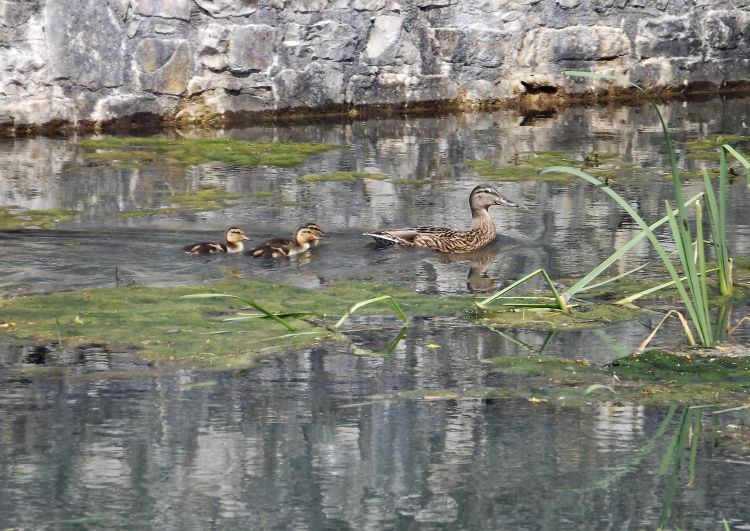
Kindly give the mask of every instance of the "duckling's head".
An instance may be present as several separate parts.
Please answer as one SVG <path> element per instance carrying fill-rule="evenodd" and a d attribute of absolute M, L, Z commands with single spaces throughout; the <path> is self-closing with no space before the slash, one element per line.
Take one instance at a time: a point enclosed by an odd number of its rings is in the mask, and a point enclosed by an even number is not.
<path fill-rule="evenodd" d="M 306 228 L 315 233 L 319 235 L 317 236 L 322 236 L 324 233 L 322 229 L 318 224 L 314 223 L 311 222 L 304 225 L 304 228 Z"/>
<path fill-rule="evenodd" d="M 241 228 L 235 227 L 230 227 L 226 232 L 225 238 L 227 242 L 232 243 L 239 243 L 244 240 L 249 240 L 249 238 Z"/>
<path fill-rule="evenodd" d="M 313 243 L 320 239 L 322 232 L 319 226 L 313 223 L 301 226 L 297 229 L 294 236 L 296 243 L 300 246 L 304 246 Z"/>
<path fill-rule="evenodd" d="M 498 192 L 496 188 L 486 185 L 477 185 L 472 191 L 469 199 L 470 205 L 472 210 L 485 210 L 494 205 L 500 205 L 513 207 L 517 207 L 518 205 L 503 195 Z"/>

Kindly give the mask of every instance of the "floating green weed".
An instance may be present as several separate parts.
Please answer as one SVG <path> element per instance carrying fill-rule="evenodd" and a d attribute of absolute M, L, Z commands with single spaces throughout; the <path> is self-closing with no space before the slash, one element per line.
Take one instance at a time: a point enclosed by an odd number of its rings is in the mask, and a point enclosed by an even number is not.
<path fill-rule="evenodd" d="M 584 168 L 601 178 L 613 177 L 618 169 L 628 165 L 615 153 L 594 152 L 583 155 L 559 151 L 550 151 L 517 155 L 511 163 L 500 167 L 493 167 L 491 162 L 484 160 L 471 161 L 464 163 L 473 169 L 486 180 L 511 181 L 538 180 L 567 182 L 573 179 L 569 175 L 558 175 L 548 174 L 540 177 L 539 170 L 547 166 L 564 164 L 577 166 Z"/>
<path fill-rule="evenodd" d="M 725 144 L 745 144 L 750 141 L 750 137 L 741 135 L 729 134 L 724 134 L 706 138 L 707 137 L 689 139 L 685 142 L 688 149 L 688 158 L 702 160 L 719 161 L 719 148 Z"/>
<path fill-rule="evenodd" d="M 0 230 L 13 230 L 23 228 L 40 228 L 45 229 L 50 228 L 59 223 L 69 221 L 73 219 L 79 214 L 74 210 L 49 209 L 47 210 L 25 210 L 13 207 L 0 207 Z"/>
<path fill-rule="evenodd" d="M 216 188 L 203 188 L 191 193 L 175 195 L 169 198 L 169 201 L 181 207 L 193 210 L 212 210 L 224 208 L 229 205 L 228 201 L 239 199 L 243 196 L 238 194 L 232 193 Z"/>
<path fill-rule="evenodd" d="M 693 354 L 677 354 L 656 350 L 651 350 L 635 356 L 629 356 L 621 358 L 610 363 L 609 370 L 617 375 L 620 379 L 645 380 L 679 383 L 741 383 L 750 384 L 750 358 L 744 357 L 735 357 L 701 354 L 697 351 Z"/>
<path fill-rule="evenodd" d="M 350 171 L 337 171 L 321 174 L 306 174 L 299 177 L 300 180 L 306 182 L 329 182 L 346 181 L 366 179 L 379 180 L 385 180 L 385 175 L 379 173 Z"/>
<path fill-rule="evenodd" d="M 371 283 L 343 283 L 323 289 L 310 289 L 248 281 L 234 281 L 209 285 L 157 288 L 140 286 L 67 292 L 0 300 L 0 313 L 3 321 L 16 323 L 11 332 L 15 335 L 54 341 L 64 341 L 67 347 L 87 343 L 101 343 L 138 348 L 140 355 L 152 359 L 171 359 L 202 362 L 247 363 L 248 356 L 266 348 L 289 348 L 312 344 L 331 333 L 305 319 L 293 319 L 294 334 L 281 334 L 278 326 L 265 319 L 234 319 L 247 303 L 239 298 L 222 296 L 229 293 L 251 300 L 286 322 L 291 318 L 285 316 L 302 310 L 318 316 L 340 316 L 350 306 L 358 302 L 386 295 L 398 300 L 403 312 L 413 316 L 461 315 L 472 300 L 468 297 L 441 297 L 416 294 L 407 289 Z M 357 312 L 371 315 L 381 313 L 383 308 L 373 304 L 357 308 Z M 180 299 L 184 295 L 202 295 L 198 298 Z"/>
<path fill-rule="evenodd" d="M 91 152 L 83 154 L 85 158 L 96 160 L 185 165 L 201 164 L 207 162 L 221 162 L 229 165 L 246 166 L 254 166 L 265 165 L 281 167 L 291 167 L 302 163 L 307 157 L 341 147 L 336 145 L 324 144 L 281 142 L 283 143 L 267 143 L 221 138 L 198 139 L 150 137 L 113 137 L 100 139 L 90 139 L 79 142 L 81 148 Z"/>
<path fill-rule="evenodd" d="M 164 208 L 145 208 L 134 210 L 128 210 L 122 211 L 117 215 L 121 219 L 130 219 L 163 215 L 170 215 L 179 212 L 179 209 L 170 207 L 166 207 Z"/>
<path fill-rule="evenodd" d="M 430 179 L 411 179 L 405 178 L 407 179 L 392 179 L 389 181 L 393 184 L 398 185 L 415 186 L 428 184 L 431 182 Z"/>
<path fill-rule="evenodd" d="M 148 208 L 119 212 L 118 217 L 122 219 L 126 219 L 162 215 L 169 215 L 183 211 L 197 212 L 204 211 L 219 210 L 230 206 L 230 201 L 236 200 L 242 198 L 241 195 L 214 188 L 203 188 L 191 193 L 173 195 L 168 198 L 171 203 L 176 206 L 161 208 Z"/>

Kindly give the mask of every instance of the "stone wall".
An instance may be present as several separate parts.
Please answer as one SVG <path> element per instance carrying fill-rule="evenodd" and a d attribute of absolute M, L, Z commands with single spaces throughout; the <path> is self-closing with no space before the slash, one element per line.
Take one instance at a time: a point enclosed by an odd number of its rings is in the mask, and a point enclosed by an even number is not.
<path fill-rule="evenodd" d="M 86 127 L 173 121 L 223 122 L 252 113 L 334 108 L 342 110 L 371 105 L 409 107 L 430 102 L 461 104 L 516 101 L 537 93 L 566 95 L 590 92 L 602 84 L 564 78 L 560 73 L 568 68 L 622 74 L 650 89 L 729 90 L 747 86 L 750 79 L 750 0 L 147 0 L 0 0 L 0 124 L 6 133 L 22 132 L 31 126 Z"/>

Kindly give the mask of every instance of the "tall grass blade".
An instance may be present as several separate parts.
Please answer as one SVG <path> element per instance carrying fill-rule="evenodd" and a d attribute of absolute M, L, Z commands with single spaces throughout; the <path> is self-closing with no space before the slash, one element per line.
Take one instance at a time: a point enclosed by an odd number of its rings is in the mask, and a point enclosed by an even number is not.
<path fill-rule="evenodd" d="M 545 282 L 550 289 L 553 295 L 554 305 L 543 304 L 523 303 L 514 304 L 517 307 L 540 308 L 551 308 L 558 309 L 566 313 L 570 313 L 571 308 L 557 290 L 545 270 L 540 268 L 530 273 L 491 296 L 475 303 L 479 308 L 486 309 L 486 305 L 502 297 L 507 293 L 516 287 L 528 281 L 535 276 L 540 275 L 544 278 Z M 518 299 L 521 297 L 503 297 L 508 298 Z M 543 297 L 532 297 L 533 299 L 537 300 Z"/>
<path fill-rule="evenodd" d="M 618 249 L 610 256 L 566 291 L 565 296 L 569 300 L 578 293 L 604 285 L 609 282 L 613 281 L 633 273 L 641 269 L 647 265 L 640 266 L 622 274 L 594 285 L 589 284 L 592 280 L 600 275 L 625 254 L 647 236 L 646 232 L 641 231 Z M 665 216 L 648 227 L 651 232 L 668 221 L 668 216 Z M 686 206 L 696 202 L 703 196 L 702 192 L 692 197 L 686 202 Z"/>
<path fill-rule="evenodd" d="M 750 185 L 750 162 L 733 148 L 727 144 L 722 145 L 722 149 L 725 150 L 735 158 L 746 170 L 747 178 L 748 185 Z"/>
<path fill-rule="evenodd" d="M 727 296 L 733 294 L 733 285 L 730 261 L 726 236 L 726 201 L 728 166 L 725 149 L 720 149 L 719 199 L 717 201 L 713 186 L 706 170 L 704 168 L 704 184 L 706 192 L 706 200 L 711 226 L 714 253 L 720 269 L 719 276 L 719 284 L 722 295 Z"/>
<path fill-rule="evenodd" d="M 680 278 L 674 266 L 671 262 L 668 254 L 662 245 L 639 214 L 629 205 L 625 199 L 609 187 L 597 179 L 576 168 L 556 166 L 542 168 L 541 173 L 556 172 L 566 173 L 577 176 L 592 184 L 614 199 L 620 207 L 624 209 L 639 226 L 646 235 L 661 259 L 665 267 L 673 280 L 682 300 L 685 305 L 691 320 L 698 326 L 698 315 L 692 300 L 687 292 L 685 288 L 679 280 Z M 674 218 L 672 214 L 672 209 L 668 207 L 668 214 L 671 222 Z"/>
<path fill-rule="evenodd" d="M 408 323 L 408 318 L 396 301 L 391 295 L 384 295 L 359 302 L 351 306 L 347 312 L 339 320 L 334 326 L 334 328 L 338 329 L 350 318 L 351 314 L 358 310 L 360 308 L 367 305 L 378 302 L 386 301 L 393 310 L 396 315 L 401 318 L 403 322 Z"/>
<path fill-rule="evenodd" d="M 711 336 L 711 325 L 707 315 L 708 309 L 703 307 L 702 289 L 700 285 L 692 255 L 692 243 L 685 243 L 685 233 L 686 229 L 669 210 L 669 217 L 670 226 L 683 267 L 690 295 L 685 290 L 678 278 L 673 278 L 677 287 L 682 289 L 681 296 L 703 346 L 708 346 L 712 345 Z"/>
<path fill-rule="evenodd" d="M 180 299 L 205 299 L 228 298 L 237 299 L 254 308 L 269 318 L 275 321 L 289 330 L 293 332 L 296 330 L 292 325 L 272 312 L 266 309 L 252 300 L 247 298 L 231 294 L 211 293 L 201 293 L 181 296 Z"/>
<path fill-rule="evenodd" d="M 626 297 L 615 302 L 615 304 L 622 304 L 624 305 L 629 304 L 642 297 L 663 289 L 670 287 L 674 285 L 674 281 L 669 281 L 664 283 L 663 283 Z M 719 268 L 714 268 L 706 271 L 706 273 L 711 272 L 717 271 Z M 680 280 L 684 281 L 686 277 L 681 277 Z"/>

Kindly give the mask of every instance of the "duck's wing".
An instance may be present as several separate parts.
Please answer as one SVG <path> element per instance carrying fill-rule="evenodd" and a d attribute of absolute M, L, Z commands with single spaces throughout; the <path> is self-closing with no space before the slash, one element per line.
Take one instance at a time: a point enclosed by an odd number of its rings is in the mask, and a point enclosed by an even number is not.
<path fill-rule="evenodd" d="M 263 258 L 270 258 L 288 255 L 291 245 L 291 241 L 280 238 L 273 238 L 249 250 L 246 254 L 254 257 Z"/>
<path fill-rule="evenodd" d="M 223 252 L 227 252 L 226 245 L 217 243 L 207 242 L 200 242 L 183 247 L 183 252 L 190 255 L 197 255 L 214 254 Z"/>
<path fill-rule="evenodd" d="M 453 231 L 444 227 L 408 227 L 410 228 L 391 229 L 363 234 L 373 238 L 379 243 L 385 245 L 391 245 L 395 244 L 409 246 L 420 245 L 420 240 L 424 237 L 437 237 Z"/>

